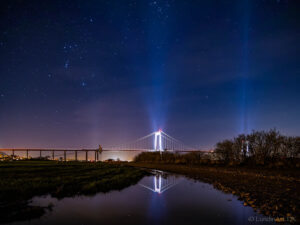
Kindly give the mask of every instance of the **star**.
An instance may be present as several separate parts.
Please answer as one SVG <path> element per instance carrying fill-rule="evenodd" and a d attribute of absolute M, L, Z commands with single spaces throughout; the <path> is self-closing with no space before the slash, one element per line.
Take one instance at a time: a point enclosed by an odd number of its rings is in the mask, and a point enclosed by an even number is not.
<path fill-rule="evenodd" d="M 68 69 L 69 65 L 69 60 L 66 60 L 65 65 L 64 64 L 65 69 Z"/>

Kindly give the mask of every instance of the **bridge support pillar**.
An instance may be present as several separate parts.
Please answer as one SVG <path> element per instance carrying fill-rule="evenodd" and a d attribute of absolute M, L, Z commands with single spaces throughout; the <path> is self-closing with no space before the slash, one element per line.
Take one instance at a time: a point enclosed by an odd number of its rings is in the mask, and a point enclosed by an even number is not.
<path fill-rule="evenodd" d="M 95 151 L 95 163 L 97 160 L 97 151 Z"/>
<path fill-rule="evenodd" d="M 30 151 L 26 150 L 26 156 L 27 160 L 29 157 L 29 152 Z"/>
<path fill-rule="evenodd" d="M 64 151 L 64 161 L 66 161 L 66 151 Z"/>
<path fill-rule="evenodd" d="M 12 152 L 12 159 L 14 159 L 15 154 L 14 153 L 14 149 Z"/>
<path fill-rule="evenodd" d="M 155 132 L 154 141 L 154 150 L 157 151 L 161 151 L 163 150 L 162 143 L 162 139 L 161 130 L 157 131 L 159 132 Z"/>
<path fill-rule="evenodd" d="M 42 150 L 40 150 L 40 160 L 42 157 Z"/>
<path fill-rule="evenodd" d="M 75 161 L 77 161 L 77 151 L 75 149 Z"/>
<path fill-rule="evenodd" d="M 56 159 L 54 157 L 54 150 L 52 150 L 52 160 Z"/>
<path fill-rule="evenodd" d="M 88 151 L 86 151 L 86 161 L 88 161 Z"/>

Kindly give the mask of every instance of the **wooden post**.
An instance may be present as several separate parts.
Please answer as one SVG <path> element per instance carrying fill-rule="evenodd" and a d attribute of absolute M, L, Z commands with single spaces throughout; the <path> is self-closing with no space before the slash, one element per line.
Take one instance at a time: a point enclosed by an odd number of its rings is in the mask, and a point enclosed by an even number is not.
<path fill-rule="evenodd" d="M 77 151 L 75 149 L 75 161 L 77 161 Z"/>
<path fill-rule="evenodd" d="M 66 149 L 64 152 L 64 161 L 66 161 Z"/>
<path fill-rule="evenodd" d="M 52 160 L 54 160 L 54 150 L 52 150 Z"/>
<path fill-rule="evenodd" d="M 95 151 L 95 161 L 97 161 L 97 154 L 96 156 L 97 151 Z"/>
<path fill-rule="evenodd" d="M 88 151 L 86 149 L 86 161 L 88 161 Z"/>
<path fill-rule="evenodd" d="M 26 150 L 26 156 L 27 160 L 29 157 L 29 152 L 30 151 Z"/>

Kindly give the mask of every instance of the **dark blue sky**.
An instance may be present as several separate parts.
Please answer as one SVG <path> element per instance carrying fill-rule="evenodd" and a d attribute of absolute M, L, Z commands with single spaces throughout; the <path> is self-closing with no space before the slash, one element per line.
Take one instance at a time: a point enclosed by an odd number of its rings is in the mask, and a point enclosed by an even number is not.
<path fill-rule="evenodd" d="M 190 1 L 75 1 L 10 1 L 0 2 L 0 147 L 95 147 L 99 144 L 106 145 L 116 144 L 136 139 L 160 128 L 172 136 L 188 144 L 205 149 L 213 147 L 217 141 L 256 129 L 278 128 L 282 133 L 290 135 L 299 135 L 300 131 L 300 59 L 300 13 L 300 2 L 284 0 Z"/>

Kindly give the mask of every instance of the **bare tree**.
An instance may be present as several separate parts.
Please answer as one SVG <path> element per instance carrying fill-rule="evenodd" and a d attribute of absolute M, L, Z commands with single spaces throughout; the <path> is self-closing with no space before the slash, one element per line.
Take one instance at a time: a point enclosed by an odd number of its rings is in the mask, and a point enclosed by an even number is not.
<path fill-rule="evenodd" d="M 227 162 L 232 161 L 233 159 L 233 142 L 229 140 L 224 140 L 224 141 L 217 143 L 215 151 L 220 157 L 223 160 Z"/>
<path fill-rule="evenodd" d="M 234 138 L 233 143 L 233 151 L 234 161 L 243 161 L 246 157 L 247 150 L 246 141 L 246 136 L 244 134 L 240 134 L 238 137 Z"/>

